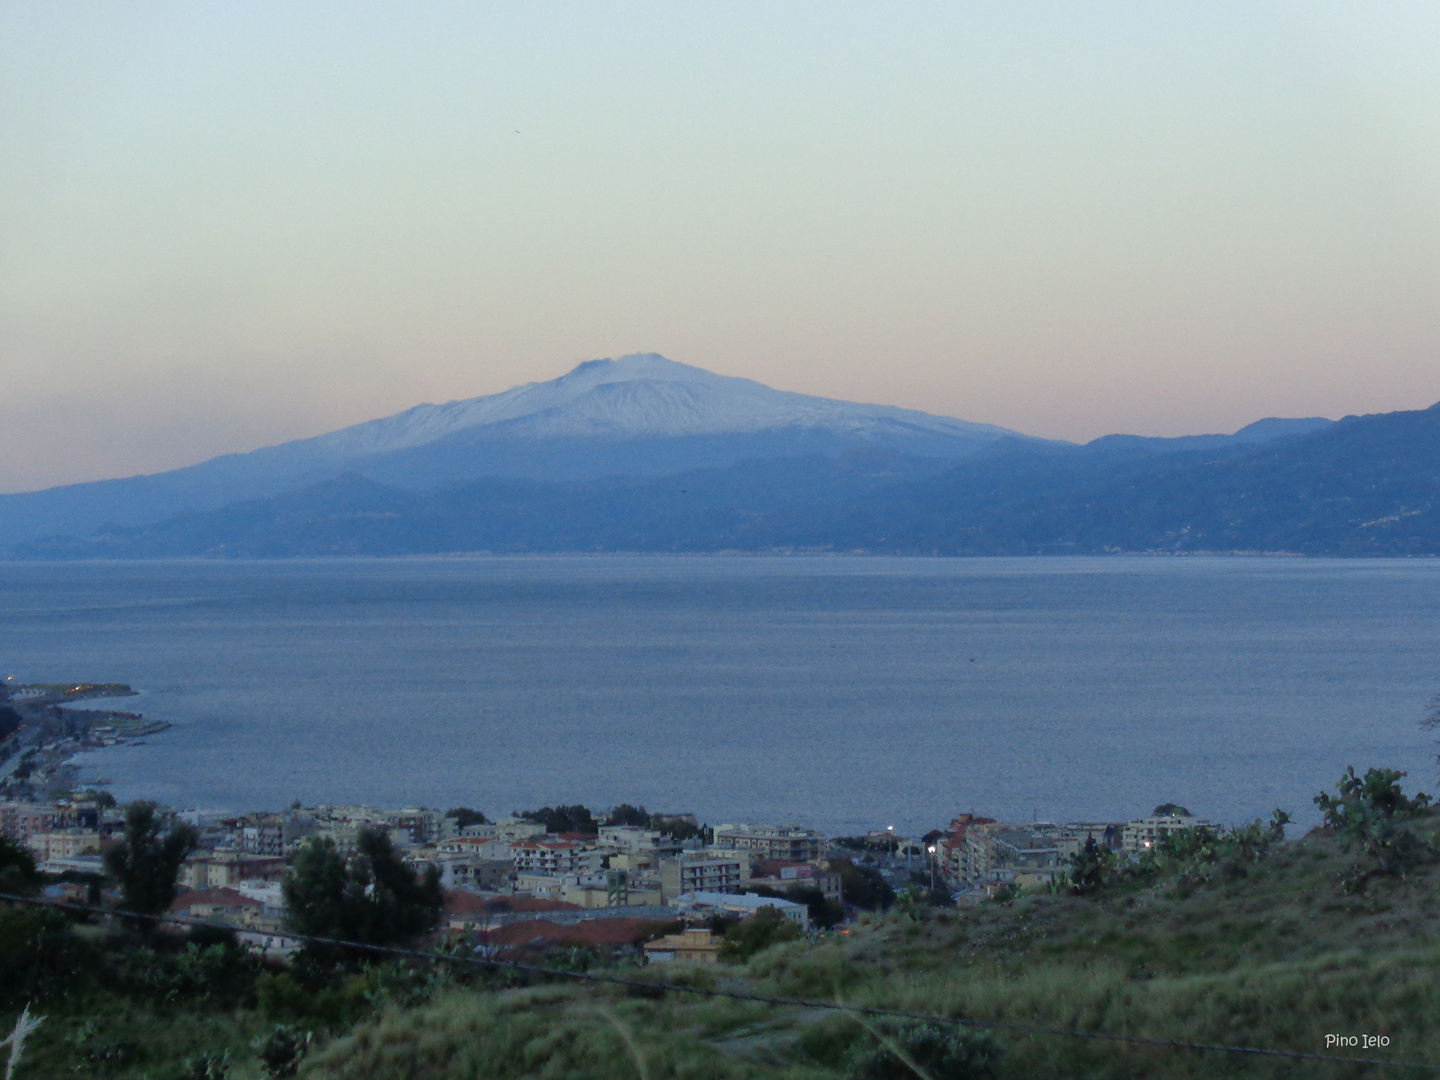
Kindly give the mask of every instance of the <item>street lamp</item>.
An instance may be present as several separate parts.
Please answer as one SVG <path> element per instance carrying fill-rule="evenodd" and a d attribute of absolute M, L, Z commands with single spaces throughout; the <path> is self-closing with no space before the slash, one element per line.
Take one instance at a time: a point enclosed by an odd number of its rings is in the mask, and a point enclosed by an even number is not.
<path fill-rule="evenodd" d="M 928 846 L 927 850 L 930 856 L 931 870 L 931 889 L 932 893 L 935 891 L 936 861 L 937 846 L 932 844 Z"/>

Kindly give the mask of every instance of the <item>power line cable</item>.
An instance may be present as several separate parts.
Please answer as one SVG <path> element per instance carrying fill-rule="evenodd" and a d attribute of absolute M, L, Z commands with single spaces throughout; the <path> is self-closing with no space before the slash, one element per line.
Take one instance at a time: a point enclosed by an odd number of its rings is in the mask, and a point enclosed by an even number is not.
<path fill-rule="evenodd" d="M 1380 1058 L 1367 1058 L 1229 1044 L 1179 1040 L 1070 1029 L 1031 1024 L 931 1014 L 819 1000 L 760 994 L 741 990 L 704 987 L 666 981 L 628 979 L 621 976 L 558 969 L 523 962 L 383 946 L 286 931 L 276 936 L 298 941 L 412 959 L 508 970 L 555 978 L 737 1000 L 781 1006 L 852 1013 L 873 1017 L 1010 1032 L 1019 1034 L 1088 1039 L 1121 1044 L 1356 1065 L 1366 1065 L 1440 1072 L 1440 1065 Z M 1 893 L 0 900 L 55 909 L 190 927 L 236 932 L 236 926 L 170 915 L 149 915 L 117 909 Z"/>

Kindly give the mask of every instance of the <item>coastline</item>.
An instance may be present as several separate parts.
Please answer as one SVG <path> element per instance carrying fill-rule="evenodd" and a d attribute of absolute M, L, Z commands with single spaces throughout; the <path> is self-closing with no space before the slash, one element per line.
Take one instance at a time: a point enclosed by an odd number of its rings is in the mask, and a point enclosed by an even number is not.
<path fill-rule="evenodd" d="M 48 796 L 68 793 L 80 787 L 103 787 L 112 782 L 107 778 L 81 780 L 81 768 L 74 759 L 83 752 L 136 744 L 137 740 L 168 730 L 172 725 L 168 721 L 149 719 L 135 711 L 86 707 L 92 703 L 142 696 L 127 684 L 60 683 L 56 684 L 20 684 L 12 677 L 6 681 L 1 702 L 19 716 L 21 725 L 0 744 L 0 793 L 10 798 L 17 792 Z"/>

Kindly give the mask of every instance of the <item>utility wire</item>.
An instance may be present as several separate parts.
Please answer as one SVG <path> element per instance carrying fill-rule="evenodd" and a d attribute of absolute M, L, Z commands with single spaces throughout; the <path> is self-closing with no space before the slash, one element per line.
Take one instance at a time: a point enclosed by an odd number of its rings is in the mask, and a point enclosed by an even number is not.
<path fill-rule="evenodd" d="M 508 970 L 554 978 L 736 1000 L 782 1006 L 859 1014 L 871 1017 L 907 1020 L 940 1025 L 953 1025 L 1021 1034 L 1076 1038 L 1138 1046 L 1161 1047 L 1303 1061 L 1376 1066 L 1440 1072 L 1440 1064 L 1357 1057 L 1239 1045 L 1167 1039 L 954 1016 L 946 1016 L 828 1001 L 760 994 L 741 990 L 710 988 L 666 981 L 629 979 L 620 976 L 558 969 L 530 963 L 369 944 L 285 931 L 277 935 L 293 940 L 419 960 Z M 62 910 L 198 928 L 236 932 L 236 926 L 171 915 L 150 915 L 103 907 L 1 893 L 0 900 Z"/>

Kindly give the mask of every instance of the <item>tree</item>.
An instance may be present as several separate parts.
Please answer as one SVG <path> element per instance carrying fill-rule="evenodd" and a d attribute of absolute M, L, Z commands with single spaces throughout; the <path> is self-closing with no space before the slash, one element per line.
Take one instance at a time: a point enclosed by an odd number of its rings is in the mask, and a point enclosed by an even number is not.
<path fill-rule="evenodd" d="M 457 807 L 447 811 L 444 816 L 455 819 L 457 828 L 462 830 L 472 825 L 489 823 L 485 813 L 466 807 Z"/>
<path fill-rule="evenodd" d="M 643 805 L 637 806 L 626 803 L 622 803 L 613 808 L 606 821 L 606 825 L 617 826 L 628 826 L 649 827 L 652 816 Z"/>
<path fill-rule="evenodd" d="M 820 888 L 813 886 L 794 887 L 789 894 L 789 899 L 807 906 L 810 922 L 823 929 L 831 929 L 844 921 L 845 914 L 843 906 L 839 901 L 827 899 Z"/>
<path fill-rule="evenodd" d="M 665 816 L 657 814 L 651 817 L 650 827 L 681 842 L 694 838 L 705 839 L 708 829 L 687 817 L 679 816 Z"/>
<path fill-rule="evenodd" d="M 856 866 L 849 858 L 835 858 L 829 864 L 830 871 L 840 873 L 843 900 L 855 906 L 871 910 L 885 910 L 895 901 L 896 894 L 880 873 L 873 868 Z"/>
<path fill-rule="evenodd" d="M 1167 802 L 1155 807 L 1152 816 L 1156 817 L 1169 816 L 1190 816 L 1190 811 L 1185 807 L 1181 805 Z"/>
<path fill-rule="evenodd" d="M 1101 891 L 1114 877 L 1118 866 L 1118 860 L 1113 852 L 1097 844 L 1091 836 L 1080 851 L 1070 856 L 1067 875 L 1070 893 L 1080 896 L 1093 895 Z"/>
<path fill-rule="evenodd" d="M 120 844 L 105 854 L 105 867 L 120 882 L 121 908 L 135 913 L 152 915 L 164 912 L 174 900 L 177 892 L 176 882 L 181 865 L 197 844 L 198 836 L 194 828 L 184 824 L 173 824 L 166 830 L 153 802 L 136 801 L 125 808 L 125 833 Z"/>
<path fill-rule="evenodd" d="M 547 806 L 537 810 L 521 812 L 517 815 L 520 819 L 543 824 L 547 832 L 556 834 L 571 833 L 594 835 L 598 834 L 598 824 L 594 819 L 592 812 L 585 806 L 577 804 L 552 807 Z"/>
<path fill-rule="evenodd" d="M 28 780 L 39 764 L 38 751 L 33 748 L 24 752 L 12 774 L 15 780 L 20 781 Z"/>
<path fill-rule="evenodd" d="M 728 963 L 742 963 L 761 951 L 781 943 L 800 938 L 800 930 L 797 924 L 774 907 L 762 907 L 753 915 L 728 929 L 719 949 L 719 959 Z"/>
<path fill-rule="evenodd" d="M 433 929 L 438 922 L 443 899 L 438 870 L 431 865 L 421 878 L 398 856 L 386 832 L 362 827 L 357 834 L 355 853 L 346 858 L 329 838 L 307 840 L 293 858 L 289 873 L 282 887 L 291 928 L 302 934 L 370 945 L 409 944 Z"/>
<path fill-rule="evenodd" d="M 37 888 L 40 880 L 34 860 L 29 851 L 7 837 L 0 835 L 0 892 L 15 894 L 28 894 Z"/>

